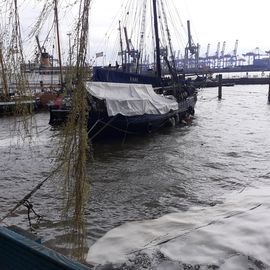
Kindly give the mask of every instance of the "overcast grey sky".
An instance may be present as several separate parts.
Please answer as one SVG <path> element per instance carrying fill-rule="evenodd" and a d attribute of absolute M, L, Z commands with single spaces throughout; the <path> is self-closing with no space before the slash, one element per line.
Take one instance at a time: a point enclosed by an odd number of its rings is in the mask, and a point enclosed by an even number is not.
<path fill-rule="evenodd" d="M 210 54 L 215 54 L 217 43 L 226 41 L 226 53 L 232 53 L 236 39 L 240 40 L 238 50 L 239 54 L 249 51 L 253 51 L 258 46 L 262 52 L 270 49 L 270 37 L 269 33 L 270 21 L 270 0 L 169 0 L 165 0 L 169 3 L 172 3 L 177 9 L 183 23 L 183 26 L 179 25 L 180 28 L 186 28 L 186 21 L 191 20 L 192 35 L 195 43 L 200 43 L 201 47 L 201 55 L 205 54 L 207 44 L 211 43 Z M 92 0 L 90 27 L 90 54 L 94 56 L 96 52 L 105 50 L 104 46 L 108 46 L 109 39 L 105 42 L 108 32 L 113 30 L 117 31 L 117 26 L 119 11 L 122 5 L 123 7 L 128 0 Z M 67 48 L 68 40 L 67 34 L 71 29 L 71 21 L 76 17 L 76 13 L 69 12 L 60 18 L 60 22 L 63 47 Z M 30 23 L 33 18 L 33 14 L 36 12 L 33 6 L 37 8 L 40 2 L 36 0 L 23 1 L 28 4 L 28 8 L 24 7 L 23 12 L 21 16 L 25 33 L 29 28 Z M 59 0 L 60 5 L 66 4 L 69 0 Z M 30 5 L 31 1 L 35 2 L 35 5 Z M 138 3 L 143 1 L 138 0 Z"/>
<path fill-rule="evenodd" d="M 191 20 L 192 33 L 194 41 L 200 43 L 202 47 L 202 52 L 206 51 L 207 44 L 211 43 L 210 51 L 215 52 L 218 42 L 227 41 L 227 51 L 233 50 L 236 38 L 239 40 L 239 50 L 252 50 L 259 46 L 262 51 L 270 49 L 270 35 L 269 31 L 270 25 L 270 0 L 185 0 L 171 0 L 168 2 L 173 2 L 179 11 L 181 18 L 184 23 L 188 20 Z M 94 0 L 92 7 L 92 18 L 93 32 L 97 26 L 99 30 L 98 32 L 101 36 L 101 29 L 104 27 L 105 32 L 117 11 L 121 5 L 125 1 L 121 0 Z"/>

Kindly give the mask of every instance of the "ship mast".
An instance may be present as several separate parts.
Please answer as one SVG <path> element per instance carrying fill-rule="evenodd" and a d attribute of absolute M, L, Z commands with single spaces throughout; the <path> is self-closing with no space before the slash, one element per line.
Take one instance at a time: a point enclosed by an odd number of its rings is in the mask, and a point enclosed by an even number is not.
<path fill-rule="evenodd" d="M 54 0 L 55 6 L 55 17 L 56 25 L 57 37 L 58 53 L 59 62 L 60 70 L 60 75 L 61 89 L 63 86 L 63 72 L 62 68 L 61 53 L 60 43 L 59 32 L 59 26 L 58 15 L 57 0 Z"/>
<path fill-rule="evenodd" d="M 158 27 L 157 9 L 157 3 L 156 5 L 157 0 L 153 0 L 153 7 L 154 25 L 155 34 L 156 50 L 156 67 L 157 77 L 160 78 L 161 78 L 161 69 L 160 52 L 159 36 Z"/>
<path fill-rule="evenodd" d="M 121 33 L 121 22 L 119 19 L 119 29 L 120 41 L 121 55 L 121 65 L 123 69 L 123 61 L 124 63 L 123 56 L 123 45 Z"/>
<path fill-rule="evenodd" d="M 3 88 L 2 87 L 3 91 L 3 95 L 5 99 L 6 98 L 8 97 L 8 86 L 6 72 L 4 61 L 3 53 L 2 48 L 2 43 L 0 40 L 0 65 L 2 74 Z"/>

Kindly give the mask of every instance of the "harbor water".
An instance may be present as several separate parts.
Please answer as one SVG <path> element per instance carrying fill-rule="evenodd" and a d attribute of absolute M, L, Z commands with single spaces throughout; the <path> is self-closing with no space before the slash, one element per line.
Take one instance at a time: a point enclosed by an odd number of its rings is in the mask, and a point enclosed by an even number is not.
<path fill-rule="evenodd" d="M 270 269 L 270 220 L 269 216 L 270 204 L 270 170 L 269 166 L 270 154 L 270 106 L 267 102 L 268 85 L 251 85 L 245 86 L 223 87 L 223 100 L 217 100 L 217 88 L 208 88 L 199 90 L 195 116 L 191 124 L 178 126 L 148 136 L 127 138 L 122 141 L 100 142 L 92 146 L 93 159 L 87 163 L 87 170 L 92 185 L 86 209 L 86 224 L 87 262 L 99 269 L 258 269 Z M 21 199 L 49 174 L 52 168 L 56 145 L 59 132 L 48 125 L 49 113 L 39 113 L 35 118 L 36 132 L 31 143 L 20 141 L 14 129 L 14 119 L 10 117 L 0 118 L 0 211 L 2 217 Z M 66 239 L 65 223 L 61 217 L 63 207 L 61 183 L 55 179 L 48 182 L 30 198 L 35 211 L 43 217 L 36 226 L 34 216 L 32 222 L 35 226 L 35 233 L 42 238 L 43 244 L 69 256 L 72 246 Z M 3 225 L 15 225 L 29 230 L 27 209 L 22 206 L 5 221 Z"/>

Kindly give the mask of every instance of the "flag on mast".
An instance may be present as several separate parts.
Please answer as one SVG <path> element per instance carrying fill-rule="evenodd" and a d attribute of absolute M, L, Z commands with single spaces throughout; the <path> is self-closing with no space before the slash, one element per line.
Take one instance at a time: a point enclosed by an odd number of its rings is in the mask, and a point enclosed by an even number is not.
<path fill-rule="evenodd" d="M 98 52 L 100 53 L 96 53 L 96 58 L 101 57 L 103 57 L 103 52 Z"/>

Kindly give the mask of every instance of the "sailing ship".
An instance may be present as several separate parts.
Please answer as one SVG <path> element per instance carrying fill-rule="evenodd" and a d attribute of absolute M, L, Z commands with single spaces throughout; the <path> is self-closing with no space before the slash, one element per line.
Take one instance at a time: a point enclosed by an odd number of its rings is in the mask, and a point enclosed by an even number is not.
<path fill-rule="evenodd" d="M 169 27 L 169 21 L 166 14 L 172 11 L 165 7 L 164 0 L 156 0 L 154 4 L 152 0 L 144 0 L 134 7 L 134 1 L 128 1 L 124 10 L 123 24 L 119 19 L 119 34 L 116 42 L 119 42 L 120 51 L 117 54 L 115 65 L 101 66 L 97 66 L 93 68 L 93 81 L 125 83 L 134 83 L 151 84 L 155 87 L 163 87 L 169 84 L 179 83 L 183 84 L 185 80 L 183 70 L 177 70 L 177 62 L 175 54 L 173 50 L 172 38 Z M 146 24 L 146 18 L 152 15 L 154 24 L 150 26 Z M 96 60 L 100 57 L 104 57 L 105 53 L 101 52 L 96 54 Z M 189 32 L 189 46 L 193 48 L 191 35 Z M 149 30 L 153 30 L 153 35 L 149 34 Z M 155 46 L 152 48 L 152 41 L 155 41 Z M 138 27 L 137 21 L 141 23 Z M 151 53 L 149 56 L 149 49 Z"/>
<path fill-rule="evenodd" d="M 89 110 L 88 125 L 89 133 L 91 138 L 114 136 L 115 134 L 119 135 L 148 133 L 159 129 L 165 126 L 174 124 L 189 116 L 194 114 L 194 109 L 197 99 L 197 94 L 195 88 L 184 83 L 181 76 L 178 75 L 168 60 L 165 50 L 160 48 L 159 28 L 158 23 L 157 4 L 158 0 L 152 0 L 155 40 L 155 60 L 156 66 L 153 77 L 145 74 L 131 73 L 129 71 L 128 65 L 122 63 L 122 70 L 112 69 L 102 69 L 107 75 L 102 75 L 101 69 L 97 69 L 92 82 L 86 83 L 86 87 L 89 97 Z M 67 103 L 72 104 L 72 101 L 67 100 L 60 105 L 52 106 L 50 110 L 50 125 L 62 123 L 67 119 L 70 108 Z M 167 65 L 170 75 L 166 78 L 162 76 L 161 59 L 162 54 L 162 59 Z M 148 110 L 146 104 L 154 104 L 158 100 L 157 107 Z M 158 6 L 162 6 L 162 0 Z M 123 78 L 130 78 L 127 81 Z M 160 106 L 163 109 L 159 110 Z M 171 41 L 169 43 L 171 48 Z M 102 76 L 98 77 L 100 73 Z M 135 55 L 134 49 L 133 54 Z"/>

